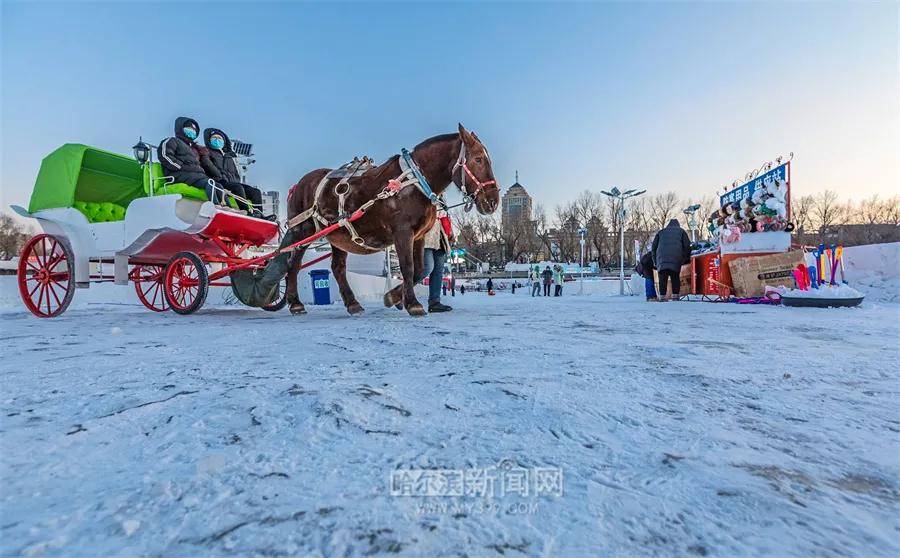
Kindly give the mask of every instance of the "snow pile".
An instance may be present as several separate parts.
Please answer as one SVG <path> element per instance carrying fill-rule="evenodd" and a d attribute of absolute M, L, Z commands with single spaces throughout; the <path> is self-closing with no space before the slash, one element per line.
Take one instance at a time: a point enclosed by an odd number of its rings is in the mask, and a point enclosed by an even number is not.
<path fill-rule="evenodd" d="M 900 242 L 846 247 L 843 252 L 843 258 L 845 266 L 846 279 L 852 285 L 858 288 L 867 296 L 867 300 L 885 302 L 900 302 Z"/>

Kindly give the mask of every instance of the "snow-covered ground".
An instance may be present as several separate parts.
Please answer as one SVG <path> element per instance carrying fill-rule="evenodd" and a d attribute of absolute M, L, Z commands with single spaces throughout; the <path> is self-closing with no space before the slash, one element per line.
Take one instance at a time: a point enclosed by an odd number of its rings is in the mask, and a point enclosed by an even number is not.
<path fill-rule="evenodd" d="M 245 556 L 390 554 L 432 556 L 775 555 L 900 556 L 900 420 L 898 416 L 900 315 L 896 294 L 868 298 L 860 308 L 829 310 L 703 303 L 644 303 L 640 297 L 572 296 L 549 298 L 471 293 L 451 299 L 455 312 L 418 319 L 369 301 L 363 317 L 349 317 L 341 306 L 313 307 L 305 317 L 222 305 L 216 297 L 197 315 L 154 314 L 121 298 L 130 288 L 107 286 L 76 293 L 76 304 L 60 318 L 42 321 L 27 314 L 15 300 L 12 277 L 1 277 L 0 549 L 5 556 Z M 89 304 L 105 298 L 117 304 Z"/>

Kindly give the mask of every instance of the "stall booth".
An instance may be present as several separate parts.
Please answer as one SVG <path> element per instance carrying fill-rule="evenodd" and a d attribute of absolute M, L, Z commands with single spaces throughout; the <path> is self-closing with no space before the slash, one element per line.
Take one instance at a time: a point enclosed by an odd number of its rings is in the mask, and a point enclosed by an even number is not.
<path fill-rule="evenodd" d="M 709 246 L 692 254 L 689 270 L 691 293 L 710 299 L 728 298 L 732 296 L 761 296 L 765 284 L 791 281 L 791 270 L 803 257 L 799 250 L 791 254 L 790 191 L 790 161 L 769 168 L 749 181 L 720 195 L 720 207 L 709 216 L 706 223 L 711 239 Z"/>

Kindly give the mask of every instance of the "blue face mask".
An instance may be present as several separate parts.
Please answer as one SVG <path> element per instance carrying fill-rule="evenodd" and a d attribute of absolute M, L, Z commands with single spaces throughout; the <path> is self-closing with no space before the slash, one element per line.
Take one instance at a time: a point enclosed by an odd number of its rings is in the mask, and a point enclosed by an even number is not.
<path fill-rule="evenodd" d="M 184 135 L 188 138 L 192 140 L 196 139 L 197 137 L 197 132 L 191 127 L 184 127 L 183 130 Z"/>
<path fill-rule="evenodd" d="M 211 147 L 215 149 L 220 150 L 224 147 L 225 143 L 223 139 L 217 138 L 213 138 L 210 142 L 210 147 Z"/>

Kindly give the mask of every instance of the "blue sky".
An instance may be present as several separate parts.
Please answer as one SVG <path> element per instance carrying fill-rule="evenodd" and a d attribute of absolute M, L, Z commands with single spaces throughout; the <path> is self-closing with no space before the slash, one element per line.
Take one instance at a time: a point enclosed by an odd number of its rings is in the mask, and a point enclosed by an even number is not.
<path fill-rule="evenodd" d="M 658 4 L 466 3 L 462 4 L 152 3 L 4 3 L 2 9 L 2 99 L 0 103 L 0 205 L 26 204 L 42 157 L 60 144 L 76 141 L 127 154 L 139 135 L 156 141 L 170 134 L 174 117 L 186 114 L 255 144 L 257 159 L 250 178 L 265 188 L 284 190 L 310 169 L 337 165 L 360 153 L 382 159 L 425 138 L 454 130 L 458 121 L 478 132 L 490 149 L 500 184 L 510 186 L 518 169 L 521 183 L 548 209 L 587 188 L 636 185 L 654 192 L 673 190 L 688 198 L 709 194 L 767 160 L 794 150 L 794 194 L 833 189 L 851 198 L 900 192 L 900 100 L 897 4 L 734 4 L 730 3 Z"/>

